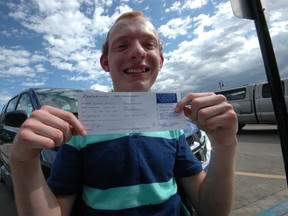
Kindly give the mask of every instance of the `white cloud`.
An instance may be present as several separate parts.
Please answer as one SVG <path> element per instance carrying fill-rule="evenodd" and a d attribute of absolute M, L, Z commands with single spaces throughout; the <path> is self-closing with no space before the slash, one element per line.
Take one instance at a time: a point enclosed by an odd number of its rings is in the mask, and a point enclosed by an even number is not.
<path fill-rule="evenodd" d="M 91 86 L 90 89 L 96 90 L 104 92 L 107 92 L 111 90 L 111 86 L 103 85 L 99 84 L 95 84 Z"/>
<path fill-rule="evenodd" d="M 177 1 L 173 3 L 171 7 L 166 9 L 165 12 L 178 11 L 176 12 L 180 13 L 184 10 L 192 10 L 203 7 L 203 6 L 207 4 L 208 1 L 206 0 L 186 0 L 183 2 Z"/>
<path fill-rule="evenodd" d="M 200 8 L 207 4 L 208 1 L 206 0 L 186 0 L 183 8 L 185 9 L 189 9 L 191 10 L 195 9 Z"/>
<path fill-rule="evenodd" d="M 32 87 L 38 87 L 43 86 L 46 84 L 43 82 L 38 83 L 40 82 L 24 82 L 20 84 L 21 86 Z"/>
<path fill-rule="evenodd" d="M 39 8 L 39 11 L 43 13 L 48 14 L 54 13 L 58 11 L 68 10 L 75 9 L 79 8 L 80 4 L 80 1 L 75 1 L 57 0 L 36 0 L 37 4 Z"/>
<path fill-rule="evenodd" d="M 192 28 L 191 23 L 192 19 L 188 16 L 184 18 L 176 18 L 171 20 L 165 25 L 160 26 L 158 30 L 163 36 L 168 38 L 170 39 L 174 39 L 179 36 L 182 35 L 187 35 L 188 31 Z"/>
<path fill-rule="evenodd" d="M 180 42 L 177 49 L 171 50 L 165 54 L 167 60 L 162 71 L 159 75 L 157 82 L 153 89 L 159 90 L 163 90 L 167 89 L 172 90 L 201 91 L 213 91 L 217 89 L 219 80 L 224 80 L 227 87 L 238 85 L 239 79 L 234 79 L 241 76 L 242 84 L 251 82 L 251 80 L 258 81 L 262 81 L 266 79 L 260 48 L 253 21 L 235 18 L 231 12 L 230 3 L 228 2 L 223 4 L 218 4 L 215 14 L 208 15 L 202 14 L 194 18 L 195 26 L 193 33 L 196 37 Z M 288 29 L 286 22 L 277 29 L 281 35 Z M 288 34 L 285 42 L 281 42 L 287 44 Z M 276 42 L 280 44 L 279 37 Z M 275 48 L 279 47 L 276 43 Z M 283 62 L 280 57 L 279 61 Z"/>
<path fill-rule="evenodd" d="M 51 65 L 56 67 L 61 70 L 73 71 L 74 66 L 73 65 L 72 63 L 67 62 L 63 61 L 60 59 L 53 58 L 55 59 L 51 60 Z"/>
<path fill-rule="evenodd" d="M 37 72 L 43 72 L 44 69 L 45 71 L 43 64 L 41 69 L 38 64 L 35 69 L 33 65 L 34 64 L 41 61 L 41 62 L 45 61 L 45 57 L 42 56 L 38 54 L 31 54 L 30 52 L 19 47 L 13 47 L 12 49 L 8 49 L 3 47 L 0 47 L 0 77 L 20 77 L 18 76 L 27 77 L 32 77 L 36 76 Z"/>
<path fill-rule="evenodd" d="M 26 50 L 24 50 L 20 48 L 15 48 L 9 49 L 2 47 L 0 47 L 0 68 L 12 66 L 18 65 L 16 66 L 24 66 L 29 64 L 30 62 L 29 57 L 30 59 L 31 53 Z"/>
<path fill-rule="evenodd" d="M 31 58 L 30 59 L 31 63 L 44 62 L 48 61 L 47 60 L 47 57 L 39 53 L 38 55 L 37 51 L 35 54 L 31 54 Z"/>
<path fill-rule="evenodd" d="M 34 77 L 36 75 L 35 71 L 30 67 L 27 66 L 23 67 L 10 67 L 7 71 L 7 75 L 10 76 L 21 76 Z"/>
<path fill-rule="evenodd" d="M 193 32 L 194 34 L 199 35 L 203 33 L 205 33 L 205 27 L 210 27 L 212 24 L 212 20 L 209 15 L 204 14 L 200 14 L 199 16 L 194 18 L 193 20 L 195 23 L 195 28 Z"/>
<path fill-rule="evenodd" d="M 0 105 L 4 105 L 6 102 L 7 104 L 7 102 L 12 96 L 9 92 L 5 90 L 1 90 L 0 99 Z M 1 112 L 1 108 L 0 106 L 0 110 Z"/>

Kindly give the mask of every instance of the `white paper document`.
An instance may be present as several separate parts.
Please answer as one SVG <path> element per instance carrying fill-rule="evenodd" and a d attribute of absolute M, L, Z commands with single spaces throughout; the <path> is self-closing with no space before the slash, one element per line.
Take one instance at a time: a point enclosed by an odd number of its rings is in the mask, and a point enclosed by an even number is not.
<path fill-rule="evenodd" d="M 128 133 L 134 133 L 158 131 L 180 129 L 184 129 L 186 126 L 184 114 L 183 112 L 175 114 L 174 109 L 177 103 L 180 99 L 180 93 L 161 93 L 143 92 L 139 93 L 131 92 L 108 92 L 110 93 L 86 91 L 78 94 L 78 116 L 85 128 L 88 134 L 105 134 Z"/>

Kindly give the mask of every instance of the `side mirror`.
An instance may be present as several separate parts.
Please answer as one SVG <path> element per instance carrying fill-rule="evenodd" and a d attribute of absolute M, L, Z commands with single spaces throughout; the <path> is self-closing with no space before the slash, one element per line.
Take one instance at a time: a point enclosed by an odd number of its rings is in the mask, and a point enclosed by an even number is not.
<path fill-rule="evenodd" d="M 4 116 L 4 125 L 12 127 L 21 127 L 21 126 L 23 123 L 28 117 L 25 111 L 21 110 L 17 110 L 15 111 L 7 112 Z"/>

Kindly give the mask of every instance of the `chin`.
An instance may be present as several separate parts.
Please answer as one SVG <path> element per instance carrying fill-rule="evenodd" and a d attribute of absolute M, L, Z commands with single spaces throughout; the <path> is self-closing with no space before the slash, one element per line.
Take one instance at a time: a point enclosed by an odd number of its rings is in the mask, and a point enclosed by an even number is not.
<path fill-rule="evenodd" d="M 140 83 L 137 84 L 136 82 L 135 84 L 126 86 L 121 90 L 119 91 L 126 92 L 149 92 L 151 88 L 150 84 L 149 86 L 144 85 Z"/>
<path fill-rule="evenodd" d="M 131 91 L 138 92 L 147 92 L 151 91 L 151 87 L 149 86 L 147 87 L 143 86 L 139 87 L 139 86 L 134 88 L 130 88 L 133 90 Z"/>

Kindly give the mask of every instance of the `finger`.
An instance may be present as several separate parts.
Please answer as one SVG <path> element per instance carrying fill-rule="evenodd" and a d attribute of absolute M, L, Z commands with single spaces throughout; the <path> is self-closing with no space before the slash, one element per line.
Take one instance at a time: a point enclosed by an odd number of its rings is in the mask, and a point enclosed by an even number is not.
<path fill-rule="evenodd" d="M 84 127 L 78 119 L 72 113 L 68 112 L 48 106 L 45 106 L 38 110 L 35 110 L 22 126 L 27 129 L 31 130 L 36 134 L 47 138 L 52 140 L 56 144 L 54 145 L 59 145 L 65 143 L 71 139 L 72 133 L 75 134 L 85 135 L 85 131 Z"/>
<path fill-rule="evenodd" d="M 235 124 L 237 128 L 237 116 L 233 109 L 233 107 L 229 104 L 225 102 L 220 104 L 213 107 L 209 107 L 201 110 L 199 113 L 197 123 L 199 127 L 209 133 L 213 131 L 214 130 L 221 128 L 223 129 L 227 129 L 231 131 L 235 131 Z"/>
<path fill-rule="evenodd" d="M 177 104 L 175 108 L 175 112 L 179 112 L 184 109 L 185 106 L 189 104 L 191 104 L 191 103 L 195 98 L 204 97 L 212 95 L 216 95 L 212 92 L 208 92 L 204 93 L 190 93 L 188 94 L 180 100 Z"/>
<path fill-rule="evenodd" d="M 24 125 L 23 129 L 22 127 L 21 129 L 17 135 L 17 140 L 21 140 L 21 144 L 22 142 L 25 146 L 25 148 L 32 149 L 51 149 L 57 146 L 54 140 L 49 136 L 43 136 L 36 133 L 32 130 Z"/>
<path fill-rule="evenodd" d="M 69 129 L 73 131 L 73 135 L 79 135 L 86 136 L 87 134 L 87 133 L 83 125 L 77 118 L 74 114 L 69 112 L 52 107 L 44 106 L 42 109 L 59 118 L 63 120 L 69 124 Z M 65 124 L 65 130 L 66 128 L 67 124 L 66 126 Z M 60 126 L 61 128 L 61 123 Z"/>
<path fill-rule="evenodd" d="M 194 99 L 192 102 L 191 107 L 192 105 L 192 113 L 195 112 L 194 116 L 195 115 L 199 115 L 196 117 L 204 118 L 208 118 L 211 116 L 217 115 L 222 113 L 223 112 L 228 110 L 231 109 L 231 105 L 227 103 L 226 99 L 224 96 L 220 95 L 213 95 L 211 96 L 203 97 Z"/>
<path fill-rule="evenodd" d="M 226 103 L 222 103 L 215 105 L 206 107 L 199 110 L 198 113 L 197 113 L 193 115 L 197 115 L 197 119 L 199 123 L 199 124 L 203 125 L 207 125 L 211 130 L 210 126 L 209 121 L 215 117 L 223 115 L 225 113 L 230 111 L 232 106 L 230 104 Z M 214 128 L 213 125 L 212 127 Z M 192 112 L 193 114 L 193 111 Z"/>
<path fill-rule="evenodd" d="M 14 139 L 10 155 L 10 158 L 17 158 L 17 160 L 24 161 L 28 161 L 39 156 L 41 149 L 51 149 L 55 147 L 55 145 L 53 141 L 52 140 L 42 136 L 38 136 L 33 133 L 33 132 L 29 130 L 25 130 L 21 129 Z"/>
<path fill-rule="evenodd" d="M 199 112 L 203 112 L 204 111 L 200 111 L 204 108 L 217 105 L 217 104 L 221 103 L 226 100 L 226 98 L 221 96 L 220 97 L 216 95 L 213 92 L 212 94 L 208 93 L 209 94 L 205 94 L 197 95 L 200 97 L 189 97 L 189 101 L 191 98 L 195 98 L 190 102 L 190 107 L 186 105 L 187 106 L 183 108 L 185 115 L 195 121 L 199 120 L 198 119 Z M 205 115 L 205 112 L 204 113 Z"/>
<path fill-rule="evenodd" d="M 236 121 L 237 123 L 237 117 L 236 113 L 232 110 L 227 111 L 219 115 L 214 116 L 210 118 L 205 121 L 205 125 L 206 125 L 208 129 L 212 130 L 216 130 L 218 128 L 228 129 L 237 131 L 237 126 Z M 231 126 L 235 125 L 234 128 Z"/>
<path fill-rule="evenodd" d="M 26 133 L 30 135 L 31 135 L 31 139 L 38 136 L 44 137 L 50 140 L 46 143 L 48 144 L 44 144 L 43 148 L 49 148 L 54 147 L 56 147 L 51 145 L 59 145 L 68 141 L 71 137 L 72 136 L 69 124 L 66 122 L 60 119 L 55 119 L 59 122 L 56 123 L 52 121 L 54 121 L 55 117 L 47 113 L 46 114 L 41 116 L 41 119 L 36 119 L 35 116 L 41 114 L 41 112 L 37 112 L 36 114 L 31 115 L 31 118 L 27 119 L 24 123 L 21 128 Z M 59 121 L 63 121 L 63 125 L 60 125 Z"/>

